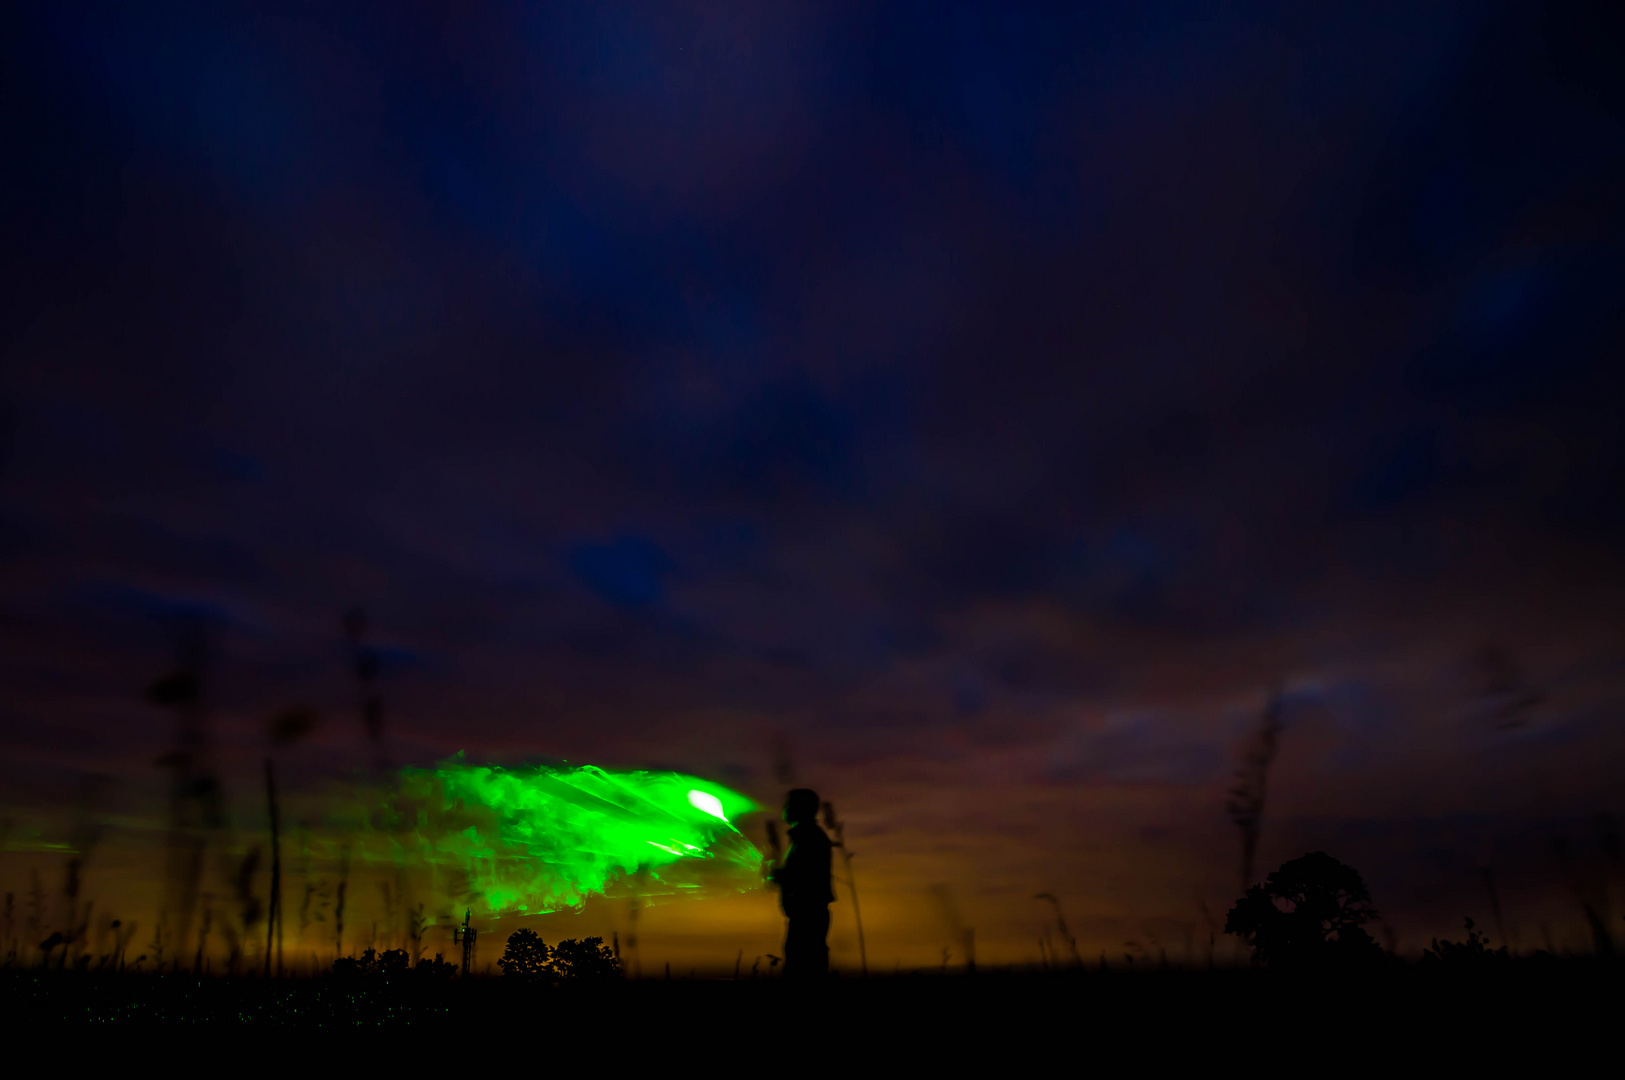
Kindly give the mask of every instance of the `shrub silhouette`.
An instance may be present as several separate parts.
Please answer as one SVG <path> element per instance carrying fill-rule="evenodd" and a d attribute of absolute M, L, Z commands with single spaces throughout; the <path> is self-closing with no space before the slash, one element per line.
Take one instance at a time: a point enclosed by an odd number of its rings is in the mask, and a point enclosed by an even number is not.
<path fill-rule="evenodd" d="M 1466 942 L 1433 939 L 1430 948 L 1424 950 L 1422 958 L 1424 963 L 1446 962 L 1453 965 L 1482 963 L 1510 958 L 1506 946 L 1493 950 L 1488 947 L 1487 939 L 1475 929 L 1474 919 L 1465 918 L 1465 927 L 1469 933 Z"/>
<path fill-rule="evenodd" d="M 504 954 L 498 961 L 503 977 L 528 982 L 537 982 L 552 977 L 552 953 L 536 932 L 522 927 L 509 936 Z"/>
<path fill-rule="evenodd" d="M 553 951 L 553 966 L 561 978 L 574 981 L 596 981 L 618 977 L 621 973 L 620 961 L 609 948 L 604 946 L 601 937 L 589 937 L 582 940 L 568 939 L 560 941 Z"/>
<path fill-rule="evenodd" d="M 369 948 L 362 953 L 360 957 L 340 957 L 335 960 L 331 972 L 336 976 L 353 977 L 370 975 L 375 973 L 377 969 L 377 957 L 375 951 Z"/>
<path fill-rule="evenodd" d="M 457 973 L 458 969 L 457 965 L 444 960 L 442 954 L 437 953 L 433 959 L 425 958 L 420 958 L 413 970 L 414 976 L 421 979 L 428 979 L 449 980 Z"/>
<path fill-rule="evenodd" d="M 404 949 L 388 950 L 379 955 L 373 948 L 368 948 L 358 957 L 340 957 L 335 960 L 332 970 L 333 975 L 348 977 L 381 976 L 396 977 L 407 974 L 411 969 L 408 955 Z"/>
<path fill-rule="evenodd" d="M 1253 949 L 1254 963 L 1273 968 L 1299 968 L 1374 961 L 1384 955 L 1363 924 L 1377 917 L 1364 882 L 1356 871 L 1321 851 L 1285 863 L 1260 886 L 1252 886 L 1227 915 L 1225 931 L 1245 938 Z"/>

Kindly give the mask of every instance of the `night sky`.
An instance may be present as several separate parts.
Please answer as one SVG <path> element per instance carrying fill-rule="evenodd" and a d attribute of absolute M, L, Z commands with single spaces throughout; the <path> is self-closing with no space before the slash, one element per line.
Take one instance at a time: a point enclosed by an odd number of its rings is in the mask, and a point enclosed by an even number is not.
<path fill-rule="evenodd" d="M 1486 866 L 1522 947 L 1589 948 L 1582 912 L 1617 866 L 1625 707 L 1625 37 L 1582 4 L 978 5 L 7 4 L 0 67 L 5 300 L 0 376 L 0 875 L 8 891 L 61 871 L 46 846 L 89 812 L 105 823 L 85 879 L 106 908 L 140 891 L 159 831 L 172 718 L 142 697 L 188 633 L 202 633 L 210 733 L 236 831 L 260 830 L 267 718 L 291 704 L 315 707 L 321 723 L 280 758 L 292 798 L 341 785 L 369 761 L 340 615 L 360 605 L 379 655 L 389 760 L 582 761 L 707 775 L 775 805 L 786 777 L 818 787 L 850 823 L 873 963 L 931 964 L 972 925 L 986 960 L 1034 960 L 1054 892 L 1087 954 L 1197 956 L 1238 891 L 1238 839 L 1223 807 L 1242 745 L 1279 687 L 1284 727 L 1263 827 L 1259 871 L 1317 849 L 1358 867 L 1402 952 L 1488 913 Z M 778 915 L 765 894 L 651 910 L 648 954 L 749 959 L 773 947 Z M 849 915 L 835 908 L 834 962 L 853 963 Z"/>

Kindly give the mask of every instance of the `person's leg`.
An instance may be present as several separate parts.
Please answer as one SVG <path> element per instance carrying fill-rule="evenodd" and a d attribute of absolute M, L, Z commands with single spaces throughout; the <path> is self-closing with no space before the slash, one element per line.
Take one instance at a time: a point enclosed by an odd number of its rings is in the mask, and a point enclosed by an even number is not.
<path fill-rule="evenodd" d="M 827 937 L 830 921 L 829 909 L 825 907 L 809 918 L 809 935 L 810 939 L 808 947 L 812 966 L 811 975 L 820 978 L 827 976 L 829 955 Z"/>
<path fill-rule="evenodd" d="M 827 935 L 830 918 L 827 907 L 798 912 L 790 916 L 785 948 L 785 976 L 797 978 L 820 978 L 827 975 L 828 967 Z"/>
<path fill-rule="evenodd" d="M 788 914 L 786 936 L 783 949 L 784 968 L 781 977 L 789 978 L 799 973 L 800 964 L 798 962 L 801 948 L 799 919 L 794 914 Z"/>

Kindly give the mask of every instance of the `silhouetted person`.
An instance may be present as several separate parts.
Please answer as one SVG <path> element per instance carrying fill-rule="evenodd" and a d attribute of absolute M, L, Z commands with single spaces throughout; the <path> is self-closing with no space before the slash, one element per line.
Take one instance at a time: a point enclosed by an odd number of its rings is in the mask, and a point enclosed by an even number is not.
<path fill-rule="evenodd" d="M 780 889 L 781 907 L 789 922 L 785 946 L 785 976 L 798 979 L 824 977 L 828 970 L 827 934 L 830 920 L 829 905 L 834 899 L 831 884 L 831 840 L 817 822 L 820 801 L 816 793 L 808 789 L 794 789 L 788 795 L 783 814 L 789 826 L 790 847 L 782 863 L 772 870 L 770 876 Z"/>

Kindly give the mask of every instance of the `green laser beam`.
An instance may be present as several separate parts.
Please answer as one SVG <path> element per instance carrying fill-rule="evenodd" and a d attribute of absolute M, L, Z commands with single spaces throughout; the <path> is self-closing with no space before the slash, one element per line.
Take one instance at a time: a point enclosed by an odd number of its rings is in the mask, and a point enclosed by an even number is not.
<path fill-rule="evenodd" d="M 760 887 L 762 856 L 731 822 L 758 807 L 749 798 L 711 781 L 672 772 L 611 771 L 593 766 L 509 768 L 470 764 L 458 757 L 426 769 L 404 769 L 385 816 L 401 857 L 465 874 L 469 888 L 491 912 L 536 913 L 579 906 L 591 895 L 666 895 L 697 890 L 738 892 Z"/>

